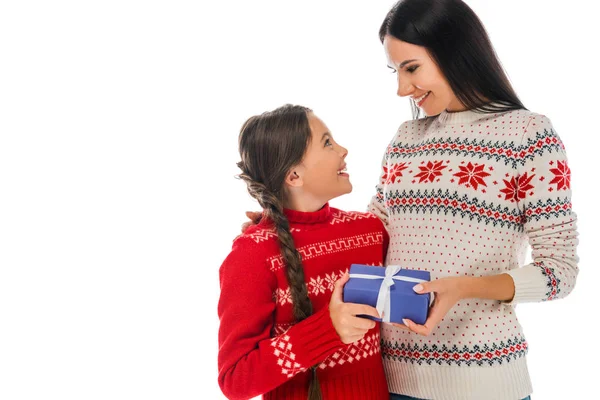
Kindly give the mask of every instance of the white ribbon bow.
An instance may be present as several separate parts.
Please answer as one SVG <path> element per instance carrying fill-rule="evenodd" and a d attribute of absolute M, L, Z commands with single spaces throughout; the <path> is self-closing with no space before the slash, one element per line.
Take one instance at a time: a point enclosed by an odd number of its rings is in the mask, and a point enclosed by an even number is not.
<path fill-rule="evenodd" d="M 385 268 L 385 276 L 381 276 L 364 274 L 349 274 L 349 278 L 372 279 L 382 279 L 377 300 L 376 308 L 383 322 L 390 322 L 391 307 L 390 292 L 390 287 L 395 284 L 394 280 L 418 283 L 427 282 L 426 280 L 422 279 L 404 276 L 393 276 L 401 270 L 401 266 L 395 265 L 390 265 Z M 433 293 L 430 293 L 430 305 L 433 300 Z"/>

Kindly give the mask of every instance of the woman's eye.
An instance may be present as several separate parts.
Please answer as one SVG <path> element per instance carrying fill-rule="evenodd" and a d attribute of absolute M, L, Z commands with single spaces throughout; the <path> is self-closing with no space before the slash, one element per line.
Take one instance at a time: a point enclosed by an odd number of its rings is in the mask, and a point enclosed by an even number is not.
<path fill-rule="evenodd" d="M 325 144 L 325 146 L 331 146 L 332 144 L 330 140 L 331 139 L 326 139 Z"/>
<path fill-rule="evenodd" d="M 420 67 L 418 66 L 411 66 L 413 67 L 408 67 L 407 70 L 409 73 L 413 73 L 415 71 Z"/>

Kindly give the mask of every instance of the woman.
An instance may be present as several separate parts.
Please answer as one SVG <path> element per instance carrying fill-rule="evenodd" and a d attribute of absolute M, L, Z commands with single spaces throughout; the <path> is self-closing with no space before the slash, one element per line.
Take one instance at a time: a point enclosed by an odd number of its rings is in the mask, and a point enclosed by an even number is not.
<path fill-rule="evenodd" d="M 418 293 L 436 292 L 436 299 L 424 326 L 406 320 L 404 325 L 383 325 L 382 330 L 382 349 L 391 398 L 448 399 L 522 399 L 533 393 L 526 363 L 528 345 L 514 310 L 517 303 L 554 300 L 568 295 L 574 287 L 578 270 L 576 216 L 571 210 L 570 173 L 564 148 L 548 117 L 525 110 L 502 69 L 483 26 L 471 9 L 460 0 L 407 0 L 398 2 L 390 11 L 381 26 L 380 35 L 390 68 L 398 75 L 398 95 L 410 98 L 416 115 L 421 110 L 427 117 L 403 123 L 385 152 L 379 185 L 369 207 L 387 226 L 391 241 L 385 263 L 431 271 L 432 282 L 414 287 Z M 528 241 L 532 248 L 533 263 L 523 266 Z"/>

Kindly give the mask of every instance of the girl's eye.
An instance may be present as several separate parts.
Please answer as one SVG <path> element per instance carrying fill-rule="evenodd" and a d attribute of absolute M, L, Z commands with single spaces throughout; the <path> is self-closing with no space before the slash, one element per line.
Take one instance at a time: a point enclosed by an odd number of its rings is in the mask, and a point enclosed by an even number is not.
<path fill-rule="evenodd" d="M 407 70 L 409 73 L 413 73 L 415 71 L 420 67 L 418 66 L 410 66 L 412 67 L 408 67 Z"/>
<path fill-rule="evenodd" d="M 332 144 L 330 140 L 331 139 L 326 139 L 325 144 L 325 146 L 331 146 Z"/>

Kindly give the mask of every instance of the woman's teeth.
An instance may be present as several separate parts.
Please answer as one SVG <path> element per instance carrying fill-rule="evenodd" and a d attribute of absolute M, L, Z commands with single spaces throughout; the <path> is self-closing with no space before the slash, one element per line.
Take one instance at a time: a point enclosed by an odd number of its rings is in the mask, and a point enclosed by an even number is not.
<path fill-rule="evenodd" d="M 418 104 L 421 103 L 431 92 L 428 92 L 426 93 L 420 97 L 413 100 Z"/>

